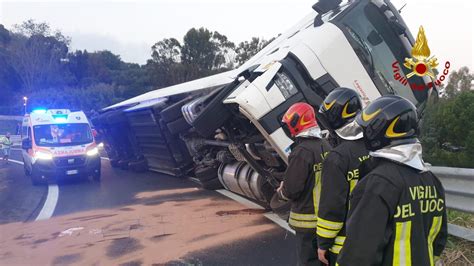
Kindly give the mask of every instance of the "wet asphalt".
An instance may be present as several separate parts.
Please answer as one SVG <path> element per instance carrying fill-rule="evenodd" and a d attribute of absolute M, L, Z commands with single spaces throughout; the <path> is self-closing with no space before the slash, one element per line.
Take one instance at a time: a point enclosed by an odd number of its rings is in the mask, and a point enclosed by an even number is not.
<path fill-rule="evenodd" d="M 152 172 L 136 173 L 110 167 L 108 161 L 102 159 L 102 182 L 97 182 L 90 180 L 64 180 L 59 182 L 59 198 L 53 216 L 58 216 L 91 210 L 116 208 L 138 203 L 139 199 L 135 198 L 138 193 L 158 190 L 197 187 L 195 183 L 187 179 L 180 179 Z M 171 265 L 295 265 L 294 235 L 279 227 L 274 229 L 254 236 L 248 239 L 236 241 L 210 249 L 204 249 L 187 255 L 168 264 Z M 48 191 L 47 186 L 33 186 L 29 178 L 24 175 L 22 165 L 12 163 L 5 165 L 0 162 L 0 225 L 13 222 L 25 222 L 34 221 L 44 203 Z M 227 200 L 223 195 L 213 191 L 199 190 L 189 196 L 194 197 L 211 197 L 217 200 Z M 21 152 L 12 150 L 12 159 L 21 161 Z M 261 223 L 273 223 L 262 216 Z"/>

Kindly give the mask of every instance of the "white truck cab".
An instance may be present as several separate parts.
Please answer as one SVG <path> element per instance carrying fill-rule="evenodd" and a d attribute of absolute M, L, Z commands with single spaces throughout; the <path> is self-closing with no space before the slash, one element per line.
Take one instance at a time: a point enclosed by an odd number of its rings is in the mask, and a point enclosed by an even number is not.
<path fill-rule="evenodd" d="M 36 185 L 46 182 L 52 178 L 57 180 L 64 177 L 73 178 L 93 176 L 94 180 L 100 181 L 101 169 L 101 165 L 99 151 L 94 139 L 90 124 L 86 116 L 82 111 L 72 112 L 67 109 L 54 109 L 48 110 L 42 109 L 38 109 L 24 116 L 22 124 L 22 154 L 24 165 L 25 174 L 31 177 L 32 183 Z"/>

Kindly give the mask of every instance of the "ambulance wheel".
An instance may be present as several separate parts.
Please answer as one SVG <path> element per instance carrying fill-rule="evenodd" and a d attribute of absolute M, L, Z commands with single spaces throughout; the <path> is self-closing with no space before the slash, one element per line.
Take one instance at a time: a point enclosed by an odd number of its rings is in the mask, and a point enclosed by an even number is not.
<path fill-rule="evenodd" d="M 23 163 L 24 168 L 24 172 L 26 176 L 31 176 L 31 173 L 28 169 L 25 163 Z"/>
<path fill-rule="evenodd" d="M 101 171 L 102 170 L 98 169 L 98 172 L 94 173 L 93 176 L 92 175 L 94 181 L 99 182 L 101 181 Z"/>
<path fill-rule="evenodd" d="M 41 177 L 35 174 L 31 174 L 31 179 L 32 183 L 34 186 L 38 186 L 43 184 L 45 183 L 44 180 L 41 179 Z"/>

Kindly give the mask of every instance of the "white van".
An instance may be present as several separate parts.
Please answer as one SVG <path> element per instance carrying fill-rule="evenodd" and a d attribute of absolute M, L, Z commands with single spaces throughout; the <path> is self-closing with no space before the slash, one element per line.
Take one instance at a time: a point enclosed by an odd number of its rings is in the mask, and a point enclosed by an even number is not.
<path fill-rule="evenodd" d="M 94 180 L 100 181 L 101 171 L 101 165 L 99 151 L 94 139 L 90 124 L 86 116 L 82 111 L 72 112 L 66 109 L 58 109 L 50 110 L 40 109 L 28 114 L 23 118 L 21 135 L 22 139 L 22 154 L 24 165 L 25 175 L 30 176 L 34 186 L 46 182 L 50 179 L 87 177 L 92 176 Z"/>

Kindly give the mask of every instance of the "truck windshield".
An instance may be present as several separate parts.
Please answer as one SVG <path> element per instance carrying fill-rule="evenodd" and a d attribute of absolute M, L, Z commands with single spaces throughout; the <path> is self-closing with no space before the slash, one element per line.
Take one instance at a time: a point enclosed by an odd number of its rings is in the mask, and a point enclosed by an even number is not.
<path fill-rule="evenodd" d="M 33 127 L 34 133 L 34 138 L 36 145 L 41 146 L 55 147 L 64 146 L 69 146 L 85 144 L 90 143 L 93 141 L 92 133 L 89 124 L 85 123 L 74 123 L 72 124 L 59 124 L 37 125 Z"/>
<path fill-rule="evenodd" d="M 395 75 L 397 71 L 401 76 L 405 76 L 411 71 L 403 66 L 405 59 L 411 56 L 389 23 L 386 17 L 378 7 L 370 2 L 362 1 L 338 16 L 333 22 L 342 30 L 381 94 L 395 94 L 407 98 L 417 106 L 425 102 L 428 96 L 428 89 L 412 89 L 409 84 L 425 85 L 423 79 L 417 76 L 412 77 L 405 82 L 396 79 Z"/>

